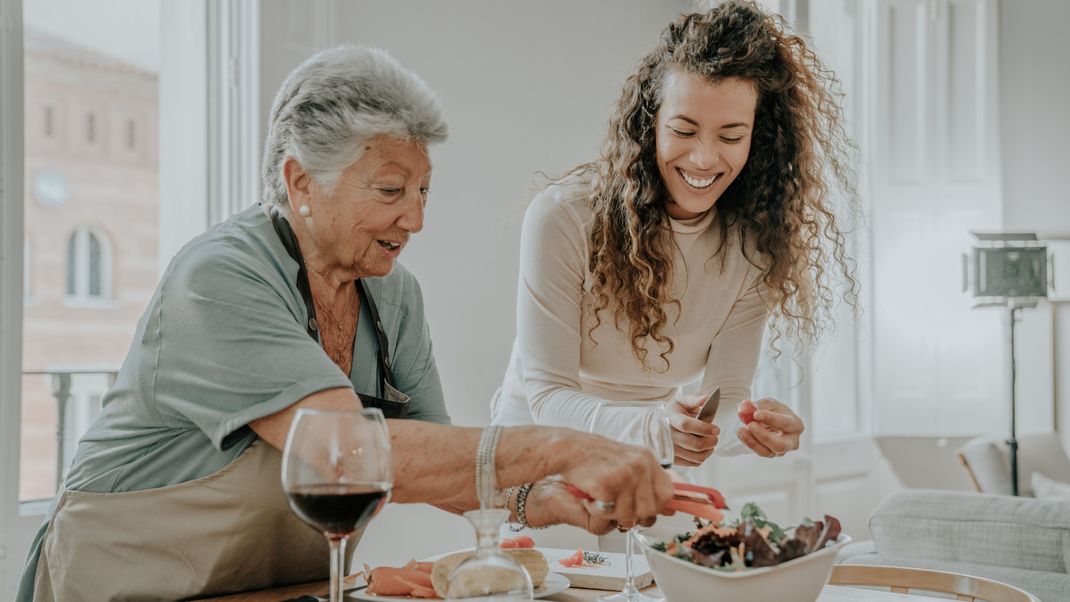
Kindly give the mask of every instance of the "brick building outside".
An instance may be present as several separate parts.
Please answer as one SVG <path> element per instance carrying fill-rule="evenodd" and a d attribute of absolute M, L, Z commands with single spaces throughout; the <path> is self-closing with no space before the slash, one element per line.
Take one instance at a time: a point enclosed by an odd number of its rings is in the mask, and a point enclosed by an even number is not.
<path fill-rule="evenodd" d="M 24 304 L 20 500 L 51 498 L 56 488 L 58 401 L 55 388 L 70 384 L 64 423 L 63 459 L 69 461 L 77 440 L 99 410 L 99 401 L 129 348 L 136 326 L 156 285 L 159 229 L 158 214 L 157 74 L 47 35 L 25 31 L 25 185 Z"/>

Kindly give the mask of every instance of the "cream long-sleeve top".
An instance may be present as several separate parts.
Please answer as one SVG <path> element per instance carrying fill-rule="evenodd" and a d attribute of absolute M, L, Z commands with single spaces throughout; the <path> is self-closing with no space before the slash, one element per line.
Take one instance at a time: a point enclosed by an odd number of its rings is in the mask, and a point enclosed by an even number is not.
<path fill-rule="evenodd" d="M 618 439 L 630 438 L 642 423 L 633 411 L 599 411 L 598 424 L 591 423 L 596 410 L 605 400 L 667 402 L 679 397 L 682 386 L 701 380 L 700 394 L 708 394 L 720 387 L 721 403 L 716 421 L 722 433 L 716 455 L 733 455 L 747 451 L 734 434 L 741 425 L 735 411 L 740 401 L 750 398 L 750 384 L 756 369 L 767 311 L 760 294 L 760 270 L 744 258 L 738 233 L 730 228 L 724 258 L 715 256 L 721 237 L 715 209 L 693 220 L 670 220 L 676 247 L 670 292 L 680 303 L 666 305 L 668 321 L 662 332 L 676 343 L 667 367 L 660 357 L 662 350 L 651 337 L 645 341 L 649 368 L 633 355 L 627 319 L 622 317 L 620 328 L 614 325 L 612 307 L 603 311 L 601 324 L 588 336 L 594 321 L 591 273 L 588 268 L 593 213 L 584 180 L 573 178 L 540 191 L 526 211 L 522 229 L 517 312 L 517 334 L 503 383 L 492 402 L 492 422 L 505 425 L 542 424 L 589 430 Z"/>

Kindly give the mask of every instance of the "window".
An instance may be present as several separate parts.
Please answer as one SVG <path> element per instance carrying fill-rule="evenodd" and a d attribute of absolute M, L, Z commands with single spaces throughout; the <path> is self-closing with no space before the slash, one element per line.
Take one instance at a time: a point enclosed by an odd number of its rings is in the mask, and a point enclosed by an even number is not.
<path fill-rule="evenodd" d="M 30 543 L 57 488 L 58 479 L 120 365 L 167 258 L 207 225 L 206 176 L 183 159 L 204 151 L 208 135 L 206 111 L 207 99 L 208 66 L 223 63 L 207 44 L 207 29 L 218 17 L 202 2 L 75 0 L 0 0 L 0 156 L 0 306 L 3 324 L 0 330 L 0 600 L 11 599 Z M 30 304 L 18 291 L 20 283 L 34 296 Z M 121 282 L 123 303 L 114 301 L 116 284 Z M 22 250 L 26 257 L 12 264 Z"/>
<path fill-rule="evenodd" d="M 106 239 L 103 235 L 88 228 L 80 228 L 69 237 L 67 251 L 67 284 L 66 289 L 68 298 L 83 301 L 111 298 L 111 253 Z"/>

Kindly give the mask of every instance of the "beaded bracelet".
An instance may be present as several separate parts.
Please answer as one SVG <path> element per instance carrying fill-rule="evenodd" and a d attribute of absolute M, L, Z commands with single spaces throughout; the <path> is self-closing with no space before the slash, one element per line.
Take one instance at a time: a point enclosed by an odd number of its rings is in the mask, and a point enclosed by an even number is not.
<path fill-rule="evenodd" d="M 516 513 L 519 526 L 514 525 L 510 525 L 510 530 L 514 532 L 518 532 L 524 529 L 543 529 L 547 526 L 537 527 L 532 526 L 527 522 L 526 513 L 526 500 L 530 492 L 537 484 L 534 482 L 521 485 L 517 492 Z"/>
<path fill-rule="evenodd" d="M 510 530 L 514 532 L 518 532 L 530 527 L 527 522 L 526 515 L 526 499 L 534 483 L 525 483 L 519 487 L 516 496 L 516 512 L 518 525 L 510 525 Z"/>

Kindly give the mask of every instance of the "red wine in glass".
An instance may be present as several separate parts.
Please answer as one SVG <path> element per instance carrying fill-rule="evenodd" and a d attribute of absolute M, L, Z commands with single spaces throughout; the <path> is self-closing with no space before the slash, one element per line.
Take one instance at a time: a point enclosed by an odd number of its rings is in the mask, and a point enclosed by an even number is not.
<path fill-rule="evenodd" d="M 317 484 L 298 486 L 287 492 L 291 509 L 302 521 L 327 535 L 336 537 L 347 536 L 366 525 L 385 503 L 390 491 L 389 487 L 373 485 L 331 484 Z"/>
<path fill-rule="evenodd" d="M 330 602 L 342 602 L 342 579 L 345 569 L 345 550 L 348 538 L 371 520 L 388 500 L 392 489 L 393 477 L 388 427 L 382 413 L 379 409 L 347 410 L 324 410 L 301 408 L 295 415 L 288 434 L 282 461 L 282 483 L 290 508 L 299 519 L 325 535 L 330 553 Z"/>

